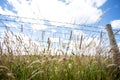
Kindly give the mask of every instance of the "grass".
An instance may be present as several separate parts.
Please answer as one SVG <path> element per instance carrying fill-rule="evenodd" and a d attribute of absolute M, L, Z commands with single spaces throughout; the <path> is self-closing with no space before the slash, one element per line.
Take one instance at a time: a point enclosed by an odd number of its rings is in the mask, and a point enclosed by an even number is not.
<path fill-rule="evenodd" d="M 32 45 L 27 46 L 23 41 L 21 36 L 19 36 L 12 34 L 12 35 L 7 32 L 6 32 L 3 40 L 1 40 L 0 45 L 1 54 L 0 55 L 0 80 L 120 80 L 120 72 L 119 68 L 116 68 L 116 65 L 112 64 L 112 59 L 107 56 L 103 56 L 99 55 L 106 52 L 102 49 L 101 50 L 100 43 L 97 47 L 99 54 L 94 56 L 82 55 L 78 55 L 74 54 L 68 55 L 67 56 L 65 52 L 61 52 L 64 54 L 60 55 L 51 55 L 49 51 L 45 50 L 42 50 L 39 55 L 31 55 L 31 53 L 35 53 L 35 54 L 39 53 L 38 47 L 35 47 L 38 45 L 33 45 L 31 41 L 28 43 Z M 83 41 L 80 42 L 80 47 L 77 48 L 83 49 L 81 51 L 81 52 L 87 54 L 89 54 L 91 46 L 93 45 L 92 41 L 88 43 L 90 44 L 85 45 L 88 47 L 82 47 Z M 23 52 L 27 53 L 25 55 L 21 55 L 22 51 Z M 3 47 L 3 44 L 6 50 L 5 52 Z M 69 41 L 71 38 L 72 34 L 71 33 Z M 69 44 L 70 46 L 70 41 L 69 42 L 68 46 Z M 96 47 L 95 43 L 94 46 L 95 47 Z M 50 45 L 49 48 L 50 50 Z"/>
<path fill-rule="evenodd" d="M 17 80 L 111 80 L 111 78 L 109 77 L 106 65 L 107 63 L 108 65 L 107 61 L 103 63 L 99 63 L 94 57 L 80 56 L 75 56 L 73 55 L 65 57 L 63 56 L 58 56 L 44 55 L 40 55 L 38 56 L 35 55 L 31 56 L 19 56 L 23 58 L 19 58 L 17 55 L 13 60 L 5 61 L 1 64 L 7 67 L 7 68 L 3 69 L 7 71 L 5 73 L 10 70 L 14 77 L 11 78 L 15 78 Z M 5 77 L 8 74 L 4 74 L 4 79 Z M 9 58 L 9 56 L 5 56 L 5 58 Z M 3 68 L 1 67 L 0 67 L 1 70 Z M 0 75 L 1 76 L 3 76 L 3 74 Z M 3 55 L 2 57 L 4 57 Z M 9 79 L 8 77 L 7 79 Z"/>

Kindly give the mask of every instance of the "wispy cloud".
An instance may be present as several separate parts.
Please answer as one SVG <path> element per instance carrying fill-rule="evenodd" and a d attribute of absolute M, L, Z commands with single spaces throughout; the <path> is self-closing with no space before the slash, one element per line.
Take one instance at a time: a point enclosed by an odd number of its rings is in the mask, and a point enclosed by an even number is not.
<path fill-rule="evenodd" d="M 111 21 L 111 23 L 112 27 L 116 29 L 120 28 L 120 20 L 115 20 Z"/>
<path fill-rule="evenodd" d="M 99 8 L 108 0 L 63 0 L 65 1 L 59 0 L 7 0 L 10 5 L 12 5 L 13 9 L 11 9 L 17 12 L 15 13 L 9 10 L 5 9 L 3 10 L 0 6 L 0 13 L 5 14 L 11 15 L 15 15 L 19 16 L 32 18 L 41 19 L 41 21 L 39 20 L 32 20 L 22 19 L 22 21 L 35 23 L 39 23 L 40 24 L 35 24 L 31 25 L 31 26 L 34 31 L 44 29 L 48 28 L 46 27 L 48 26 L 44 25 L 45 23 L 44 19 L 49 21 L 49 24 L 53 25 L 60 26 L 74 27 L 74 26 L 70 24 L 66 24 L 66 23 L 70 23 L 75 24 L 73 23 L 80 24 L 93 24 L 100 20 L 101 16 L 102 14 L 103 16 L 103 11 Z M 76 32 L 75 34 L 77 35 L 81 33 L 74 31 Z M 58 23 L 58 22 L 62 22 L 63 23 Z M 54 32 L 56 32 L 55 29 Z"/>
<path fill-rule="evenodd" d="M 46 19 L 52 21 L 64 22 L 71 23 L 86 24 L 84 23 L 88 24 L 92 24 L 96 22 L 98 21 L 96 20 L 100 20 L 100 18 L 103 13 L 103 11 L 99 8 L 107 1 L 105 0 L 65 0 L 65 2 L 61 2 L 60 0 L 20 0 L 22 1 L 18 0 L 8 0 L 9 4 L 13 6 L 14 10 L 16 11 L 18 16 L 30 17 L 35 18 L 42 19 Z M 67 24 L 60 23 L 50 22 L 51 24 L 58 25 L 65 25 Z M 71 27 L 73 25 L 67 25 Z M 65 4 L 66 3 L 68 4 Z"/>
<path fill-rule="evenodd" d="M 0 5 L 0 13 L 2 14 L 9 15 L 7 14 L 11 15 L 15 15 L 15 13 L 7 9 L 4 9 L 4 11 Z"/>

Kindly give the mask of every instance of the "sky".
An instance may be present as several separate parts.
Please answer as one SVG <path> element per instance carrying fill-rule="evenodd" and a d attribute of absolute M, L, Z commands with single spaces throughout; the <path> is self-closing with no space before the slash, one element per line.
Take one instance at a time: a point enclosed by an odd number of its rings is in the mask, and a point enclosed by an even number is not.
<path fill-rule="evenodd" d="M 98 21 L 100 21 L 101 25 L 104 25 L 108 23 L 114 24 L 113 27 L 115 28 L 119 28 L 120 20 L 120 15 L 119 17 L 120 12 L 119 7 L 120 9 L 120 4 L 119 0 L 48 0 L 38 0 L 40 1 L 36 0 L 0 0 L 0 13 L 3 14 L 13 15 L 25 17 L 31 18 L 44 19 L 52 21 L 65 22 L 72 23 L 85 24 L 94 24 Z M 61 24 L 55 23 L 58 25 L 63 25 Z M 54 23 L 50 22 L 52 23 L 50 24 L 56 24 Z M 86 20 L 86 23 L 85 22 Z"/>
<path fill-rule="evenodd" d="M 34 23 L 40 23 L 38 24 L 32 24 L 34 25 L 27 24 L 23 24 L 23 28 L 32 29 L 34 32 L 34 37 L 39 34 L 41 33 L 36 31 L 45 30 L 46 30 L 54 32 L 69 33 L 70 33 L 69 28 L 70 30 L 75 28 L 76 30 L 72 31 L 74 32 L 74 34 L 82 33 L 86 34 L 85 33 L 81 31 L 77 32 L 77 31 L 79 28 L 87 30 L 90 29 L 97 31 L 101 31 L 99 30 L 100 28 L 104 29 L 106 24 L 111 24 L 113 28 L 113 29 L 118 30 L 120 29 L 120 1 L 118 0 L 0 0 L 0 14 L 5 15 L 12 15 L 22 17 L 26 17 L 24 18 L 20 18 L 19 19 L 20 21 Z M 17 28 L 18 26 L 20 29 L 20 25 L 16 24 L 18 23 L 3 22 L 6 25 Z M 46 34 L 52 37 L 53 36 L 58 36 L 62 34 L 55 34 L 55 35 L 48 32 Z M 71 25 L 73 24 L 88 25 L 93 25 L 89 27 L 88 27 L 76 25 Z M 54 37 L 54 42 L 58 42 L 58 37 Z M 1 19 L 9 19 L 8 17 L 0 16 Z M 34 18 L 35 20 L 31 20 L 25 19 L 26 18 Z M 28 29 L 27 31 L 26 29 L 25 33 L 29 33 Z M 17 33 L 17 29 L 12 31 L 16 31 Z M 48 26 L 48 25 L 52 25 L 53 26 Z M 39 20 L 37 20 L 37 19 L 41 19 Z M 117 37 L 118 39 L 120 38 L 118 37 Z M 17 19 L 12 19 L 15 20 Z M 41 26 L 39 25 L 42 24 Z M 2 22 L 0 23 L 2 24 Z M 93 26 L 95 27 L 92 27 Z M 32 32 L 31 33 L 32 35 Z"/>

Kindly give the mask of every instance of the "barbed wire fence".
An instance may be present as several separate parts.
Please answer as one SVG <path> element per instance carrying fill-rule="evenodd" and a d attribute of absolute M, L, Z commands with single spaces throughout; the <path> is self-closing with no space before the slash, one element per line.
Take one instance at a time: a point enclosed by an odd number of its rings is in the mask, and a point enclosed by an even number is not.
<path fill-rule="evenodd" d="M 108 42 L 108 40 L 106 36 L 107 35 L 105 29 L 105 27 L 101 27 L 92 25 L 84 25 L 72 23 L 62 22 L 55 21 L 51 21 L 43 19 L 39 19 L 23 17 L 18 16 L 6 15 L 0 14 L 0 30 L 1 36 L 3 35 L 5 30 L 9 31 L 14 34 L 16 34 L 21 33 L 35 41 L 39 42 L 41 46 L 42 47 L 46 48 L 48 47 L 48 43 L 51 43 L 48 40 L 49 39 L 50 39 L 52 44 L 51 44 L 51 48 L 59 48 L 63 47 L 68 50 L 69 50 L 69 48 L 71 41 L 73 41 L 77 43 L 75 44 L 80 44 L 80 41 L 83 35 L 87 36 L 88 38 L 92 38 L 99 37 L 102 32 L 102 37 L 104 42 Z M 114 32 L 116 36 L 116 40 L 119 41 L 120 41 L 119 37 L 117 36 L 120 36 L 120 30 L 114 30 Z M 49 22 L 51 22 L 59 24 L 64 24 L 61 26 L 62 25 L 57 25 L 49 24 Z M 36 29 L 35 31 L 34 26 L 40 27 L 37 31 Z M 44 23 L 40 21 L 45 21 L 48 23 Z M 67 44 L 67 46 L 63 46 L 65 45 L 63 43 Z M 47 28 L 43 28 L 46 26 L 47 26 Z M 70 27 L 70 26 L 74 26 L 75 27 Z M 44 27 L 41 27 L 42 26 Z"/>

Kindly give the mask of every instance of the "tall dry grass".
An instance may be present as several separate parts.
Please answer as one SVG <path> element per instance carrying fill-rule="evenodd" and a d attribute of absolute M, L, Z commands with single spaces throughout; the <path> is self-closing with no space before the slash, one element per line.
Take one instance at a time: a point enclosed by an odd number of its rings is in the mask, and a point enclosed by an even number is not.
<path fill-rule="evenodd" d="M 1 38 L 0 47 L 0 53 L 1 51 L 0 58 L 0 78 L 4 80 L 112 80 L 114 79 L 110 71 L 107 67 L 111 63 L 111 58 L 108 58 L 110 57 L 103 55 L 106 53 L 107 55 L 107 49 L 103 49 L 105 48 L 104 44 L 102 40 L 102 31 L 98 39 L 99 39 L 99 43 L 96 43 L 96 41 L 97 37 L 95 37 L 91 38 L 91 40 L 85 36 L 81 35 L 78 37 L 80 37 L 80 41 L 78 42 L 72 40 L 72 36 L 73 36 L 72 32 L 71 32 L 68 44 L 64 45 L 67 46 L 66 51 L 63 50 L 61 46 L 61 49 L 56 50 L 55 55 L 51 55 L 51 51 L 52 49 L 50 46 L 51 42 L 48 41 L 48 47 L 47 47 L 44 49 L 40 50 L 40 46 L 36 44 L 29 38 L 27 42 L 25 41 L 23 36 L 21 34 L 17 35 L 9 33 L 10 32 L 5 32 L 5 34 L 3 38 Z M 71 52 L 71 54 L 66 53 L 67 50 L 67 52 L 71 49 L 70 47 L 71 43 L 73 46 L 71 47 L 75 47 L 76 51 Z M 62 55 L 56 54 L 58 53 L 62 53 Z"/>

